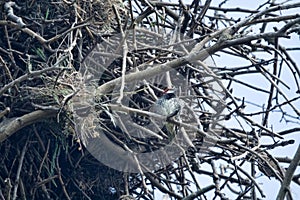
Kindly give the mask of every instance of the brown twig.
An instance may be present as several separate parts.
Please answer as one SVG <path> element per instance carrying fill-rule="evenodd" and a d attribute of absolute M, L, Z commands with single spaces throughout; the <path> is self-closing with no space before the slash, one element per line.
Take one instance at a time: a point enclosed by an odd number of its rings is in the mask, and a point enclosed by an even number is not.
<path fill-rule="evenodd" d="M 27 138 L 26 143 L 25 143 L 20 156 L 18 168 L 16 174 L 16 178 L 14 182 L 15 183 L 14 186 L 12 198 L 12 200 L 15 200 L 17 198 L 17 194 L 20 178 L 20 176 L 22 168 L 24 161 L 25 154 L 27 150 L 28 143 L 28 139 Z"/>

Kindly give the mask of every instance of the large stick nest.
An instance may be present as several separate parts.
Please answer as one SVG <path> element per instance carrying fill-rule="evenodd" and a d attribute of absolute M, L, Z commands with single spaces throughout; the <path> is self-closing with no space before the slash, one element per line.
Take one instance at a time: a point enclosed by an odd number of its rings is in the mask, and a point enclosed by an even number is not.
<path fill-rule="evenodd" d="M 278 42 L 278 38 L 299 32 L 299 16 L 293 15 L 279 17 L 271 12 L 260 12 L 256 10 L 234 9 L 211 7 L 209 3 L 202 5 L 196 0 L 189 5 L 182 3 L 167 3 L 156 1 L 65 1 L 37 1 L 1 1 L 0 32 L 0 131 L 0 199 L 109 199 L 155 199 L 155 190 L 175 199 L 206 198 L 206 192 L 215 191 L 209 194 L 225 200 L 224 189 L 237 198 L 247 198 L 254 189 L 264 198 L 264 192 L 256 181 L 256 170 L 281 182 L 284 178 L 284 170 L 277 159 L 267 151 L 282 146 L 293 144 L 294 140 L 284 140 L 282 135 L 299 131 L 299 127 L 283 131 L 274 130 L 268 123 L 273 112 L 281 113 L 282 121 L 299 124 L 299 110 L 294 104 L 300 98 L 292 96 L 299 93 L 299 69 L 287 51 Z M 148 157 L 140 158 L 136 173 L 121 172 L 98 161 L 105 156 L 115 157 L 107 152 L 97 155 L 86 146 L 93 137 L 105 137 L 121 151 L 133 152 L 137 154 L 164 149 L 167 156 L 158 158 L 154 164 L 143 163 Z M 169 86 L 177 87 L 177 97 L 184 102 L 179 118 L 165 119 L 172 128 L 150 129 L 149 124 L 160 124 L 160 116 L 154 116 L 151 107 Z M 241 84 L 253 93 L 260 92 L 267 96 L 264 103 L 250 102 L 234 91 L 234 83 Z M 217 67 L 212 57 L 225 55 L 245 60 L 251 65 L 234 67 Z M 241 78 L 250 74 L 258 75 L 271 85 L 267 87 L 248 84 Z M 284 25 L 273 32 L 267 32 L 264 25 L 273 21 L 285 21 Z M 236 11 L 252 16 L 247 20 L 228 18 L 226 12 Z M 293 85 L 287 85 L 280 75 L 285 66 L 292 75 Z M 252 37 L 251 25 L 261 24 L 261 32 Z M 286 97 L 280 87 L 293 89 L 294 94 Z M 272 58 L 266 58 L 262 55 L 254 55 L 259 51 L 272 52 Z M 93 104 L 83 104 L 91 100 L 86 96 L 95 91 L 99 92 L 92 95 Z M 270 3 L 274 11 L 291 8 L 277 6 Z M 247 111 L 248 106 L 257 106 L 259 112 Z M 274 67 L 273 73 L 266 70 L 266 66 Z M 125 76 L 133 81 L 124 85 Z M 128 119 L 132 121 L 129 128 L 126 124 Z M 208 180 L 205 184 L 200 180 L 204 177 Z M 147 132 L 151 137 L 140 137 Z M 299 184 L 299 180 L 295 176 L 294 181 Z M 252 170 L 250 174 L 244 167 Z M 284 58 L 278 63 L 278 57 Z M 169 152 L 175 145 L 174 152 Z M 136 38 L 144 40 L 136 42 Z M 288 108 L 290 113 L 283 111 Z M 98 135 L 99 129 L 103 136 Z M 237 120 L 232 124 L 230 120 Z M 163 161 L 168 158 L 170 162 Z"/>

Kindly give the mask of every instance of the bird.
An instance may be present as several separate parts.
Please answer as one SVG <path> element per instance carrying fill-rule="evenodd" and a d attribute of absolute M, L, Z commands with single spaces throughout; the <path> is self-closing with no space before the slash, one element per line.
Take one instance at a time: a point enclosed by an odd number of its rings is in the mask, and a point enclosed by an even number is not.
<path fill-rule="evenodd" d="M 173 88 L 166 88 L 164 91 L 162 96 L 157 99 L 152 108 L 153 109 L 155 113 L 165 116 L 167 119 L 167 120 L 177 115 L 181 109 L 181 106 L 180 99 L 176 97 L 175 91 L 177 91 Z"/>
<path fill-rule="evenodd" d="M 158 122 L 162 125 L 161 131 L 163 131 L 168 137 L 168 141 L 170 141 L 175 137 L 176 133 L 176 127 L 174 123 L 168 122 L 171 119 L 179 115 L 181 108 L 181 103 L 180 99 L 176 96 L 175 91 L 177 91 L 173 88 L 166 88 L 163 93 L 162 96 L 157 99 L 151 109 L 151 111 L 157 114 L 163 115 L 166 119 L 166 121 L 161 122 L 163 121 Z"/>

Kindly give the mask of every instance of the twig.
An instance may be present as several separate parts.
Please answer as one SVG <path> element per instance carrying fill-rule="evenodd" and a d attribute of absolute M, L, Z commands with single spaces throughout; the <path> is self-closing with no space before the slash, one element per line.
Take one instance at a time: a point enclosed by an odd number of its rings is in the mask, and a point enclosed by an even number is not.
<path fill-rule="evenodd" d="M 167 189 L 159 183 L 156 179 L 151 176 L 154 176 L 150 173 L 145 173 L 145 175 L 150 181 L 153 185 L 153 186 L 157 187 L 157 189 L 164 193 L 170 194 L 169 195 L 174 197 L 178 199 L 182 199 L 183 198 L 179 195 Z"/>
<path fill-rule="evenodd" d="M 34 187 L 37 188 L 49 182 L 50 182 L 55 179 L 58 178 L 58 175 L 54 175 L 50 177 L 42 180 L 37 183 Z"/>
<path fill-rule="evenodd" d="M 293 175 L 296 169 L 299 164 L 300 160 L 300 145 L 299 145 L 297 150 L 292 161 L 289 166 L 286 172 L 282 183 L 276 199 L 279 200 L 283 200 L 285 197 L 286 193 L 289 189 L 290 184 L 293 177 Z"/>
<path fill-rule="evenodd" d="M 243 169 L 237 165 L 236 166 L 238 169 L 240 171 L 249 178 L 256 187 L 260 193 L 263 198 L 267 197 L 266 196 L 263 191 L 252 176 L 250 175 Z"/>
<path fill-rule="evenodd" d="M 65 196 L 68 200 L 72 200 L 71 199 L 67 191 L 66 186 L 63 180 L 61 172 L 61 169 L 59 165 L 60 147 L 59 146 L 58 152 L 56 156 L 56 160 L 55 158 L 56 162 L 57 172 L 58 178 L 61 184 L 62 189 Z"/>
<path fill-rule="evenodd" d="M 206 187 L 205 187 L 202 189 L 198 190 L 195 192 L 191 194 L 184 198 L 181 199 L 183 200 L 193 200 L 200 196 L 201 195 L 202 195 L 211 190 L 215 188 L 215 185 L 210 185 Z"/>
<path fill-rule="evenodd" d="M 18 78 L 7 84 L 3 87 L 0 90 L 0 96 L 1 96 L 9 89 L 19 83 L 23 81 L 28 80 L 28 79 L 37 77 L 42 74 L 47 72 L 50 71 L 61 69 L 61 67 L 48 67 L 50 68 L 45 68 L 41 70 L 34 71 L 30 73 L 27 73 L 23 75 Z"/>
<path fill-rule="evenodd" d="M 119 111 L 129 113 L 138 113 L 147 116 L 155 118 L 162 120 L 166 120 L 169 122 L 173 123 L 180 127 L 180 126 L 197 132 L 201 135 L 207 137 L 207 139 L 210 139 L 215 142 L 219 141 L 219 139 L 212 136 L 202 131 L 197 127 L 193 125 L 186 123 L 177 121 L 173 119 L 169 119 L 167 120 L 166 117 L 155 113 L 150 112 L 132 108 L 126 106 L 120 105 L 108 104 L 107 106 L 111 108 L 116 111 Z"/>
<path fill-rule="evenodd" d="M 15 183 L 13 193 L 12 200 L 15 200 L 17 198 L 17 194 L 19 183 L 21 170 L 23 165 L 24 157 L 27 150 L 28 140 L 29 139 L 27 139 L 25 144 L 22 150 L 20 157 L 18 169 L 17 168 Z"/>
<path fill-rule="evenodd" d="M 11 108 L 7 107 L 2 111 L 0 111 L 0 120 L 2 118 L 10 112 L 10 109 Z"/>
<path fill-rule="evenodd" d="M 17 23 L 20 27 L 23 27 L 27 25 L 23 22 L 23 21 L 21 17 L 16 16 L 13 11 L 13 7 L 18 8 L 16 9 L 20 9 L 15 2 L 9 1 L 4 4 L 4 9 L 6 12 L 8 19 L 12 20 L 12 21 Z"/>
<path fill-rule="evenodd" d="M 13 78 L 10 71 L 7 66 L 5 61 L 3 59 L 1 55 L 0 58 L 0 63 L 3 65 L 1 65 L 4 69 L 5 73 L 8 77 L 10 81 L 13 81 Z M 8 54 L 10 54 L 9 51 Z"/>
<path fill-rule="evenodd" d="M 34 38 L 35 38 L 46 48 L 51 52 L 55 52 L 54 51 L 49 44 L 63 37 L 70 32 L 77 29 L 88 26 L 90 24 L 88 23 L 81 23 L 83 24 L 78 24 L 78 25 L 71 28 L 70 28 L 62 33 L 58 34 L 57 34 L 53 37 L 49 39 L 46 39 L 34 31 L 26 27 L 27 28 L 21 28 L 21 32 L 22 31 L 26 33 Z M 13 22 L 8 21 L 4 20 L 0 20 L 0 25 L 5 25 L 14 27 L 19 28 L 20 28 L 19 25 Z"/>
<path fill-rule="evenodd" d="M 5 198 L 3 194 L 1 188 L 0 191 L 0 198 L 1 200 L 5 200 Z"/>
<path fill-rule="evenodd" d="M 10 178 L 6 178 L 4 181 L 5 184 L 4 195 L 5 200 L 10 200 L 11 198 L 11 192 L 12 186 Z"/>

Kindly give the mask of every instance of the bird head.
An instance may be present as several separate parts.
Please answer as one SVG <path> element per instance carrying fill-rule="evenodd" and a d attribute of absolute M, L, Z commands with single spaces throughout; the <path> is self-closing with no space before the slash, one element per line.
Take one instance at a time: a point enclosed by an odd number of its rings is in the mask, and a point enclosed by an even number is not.
<path fill-rule="evenodd" d="M 176 88 L 169 88 L 169 87 L 165 89 L 163 93 L 163 97 L 167 98 L 165 99 L 170 99 L 176 97 L 175 92 L 176 92 Z"/>

